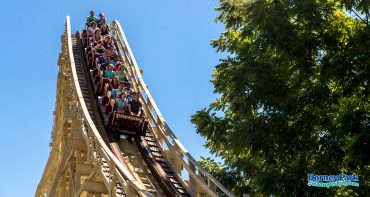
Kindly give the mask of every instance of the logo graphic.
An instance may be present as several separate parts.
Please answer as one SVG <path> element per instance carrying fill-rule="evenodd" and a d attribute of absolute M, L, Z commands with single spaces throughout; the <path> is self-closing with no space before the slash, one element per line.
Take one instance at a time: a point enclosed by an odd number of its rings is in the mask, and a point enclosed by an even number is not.
<path fill-rule="evenodd" d="M 338 175 L 317 175 L 310 173 L 308 175 L 307 173 L 308 182 L 308 186 L 321 187 L 326 187 L 345 186 L 352 186 L 359 187 L 359 182 L 358 175 L 355 174 L 349 175 L 342 173 Z"/>

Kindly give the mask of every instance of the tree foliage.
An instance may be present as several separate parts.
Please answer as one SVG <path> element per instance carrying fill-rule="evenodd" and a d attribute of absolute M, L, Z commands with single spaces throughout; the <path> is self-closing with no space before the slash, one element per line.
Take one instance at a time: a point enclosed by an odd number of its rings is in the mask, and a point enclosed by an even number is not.
<path fill-rule="evenodd" d="M 208 172 L 221 183 L 232 192 L 237 195 L 241 196 L 245 193 L 249 193 L 250 192 L 250 188 L 245 184 L 248 180 L 245 179 L 245 176 L 233 169 L 227 166 L 222 166 L 220 162 L 215 162 L 213 159 L 201 157 L 201 159 L 199 162 L 207 172 Z M 225 194 L 221 191 L 217 191 L 218 195 L 221 196 L 225 196 Z M 205 183 L 207 183 L 206 180 L 205 178 Z"/>
<path fill-rule="evenodd" d="M 213 70 L 212 81 L 216 93 L 220 95 L 208 108 L 199 111 L 191 117 L 198 133 L 207 139 L 205 146 L 217 155 L 222 157 L 227 165 L 241 175 L 247 181 L 240 183 L 240 187 L 249 187 L 251 195 L 302 196 L 315 196 L 330 195 L 357 196 L 370 195 L 370 98 L 369 93 L 370 35 L 369 14 L 370 2 L 365 0 L 354 1 L 350 0 L 247 0 L 221 1 L 218 8 L 219 14 L 216 20 L 225 24 L 226 30 L 211 45 L 219 51 L 226 52 L 230 55 L 222 60 Z M 307 186 L 307 173 L 324 174 L 355 173 L 360 176 L 360 187 L 346 187 L 316 188 Z"/>

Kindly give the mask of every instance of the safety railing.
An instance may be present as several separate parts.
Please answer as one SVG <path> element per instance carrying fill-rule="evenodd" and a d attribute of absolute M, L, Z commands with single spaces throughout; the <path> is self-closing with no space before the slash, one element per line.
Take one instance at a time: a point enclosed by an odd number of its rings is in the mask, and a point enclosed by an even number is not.
<path fill-rule="evenodd" d="M 218 196 L 218 192 L 228 196 L 233 197 L 235 196 L 229 191 L 209 173 L 193 158 L 176 137 L 167 124 L 165 120 L 150 93 L 142 77 L 142 73 L 138 66 L 134 56 L 127 41 L 126 37 L 118 21 L 113 21 L 110 26 L 111 33 L 117 42 L 120 53 L 127 68 L 128 74 L 135 90 L 140 93 L 140 98 L 143 103 L 143 108 L 149 121 L 149 129 L 159 144 L 162 152 L 171 163 L 172 167 L 183 184 L 186 184 L 186 188 L 191 190 L 190 194 L 206 194 L 209 196 Z M 184 181 L 185 174 L 182 176 L 182 169 L 184 168 L 188 174 L 189 180 L 188 182 Z"/>
<path fill-rule="evenodd" d="M 81 121 L 81 125 L 84 138 L 88 146 L 88 157 L 91 157 L 95 159 L 95 165 L 100 167 L 100 171 L 104 166 L 109 168 L 109 172 L 104 180 L 104 183 L 107 187 L 109 191 L 113 191 L 116 186 L 117 181 L 126 191 L 135 190 L 141 196 L 153 196 L 145 188 L 145 187 L 136 180 L 130 172 L 127 166 L 123 165 L 115 156 L 108 147 L 102 138 L 97 129 L 91 118 L 85 103 L 77 76 L 76 65 L 75 65 L 72 47 L 72 39 L 70 25 L 70 19 L 67 15 L 66 22 L 66 26 L 65 35 L 67 39 L 68 55 L 69 59 L 68 59 L 72 76 L 72 79 L 76 98 L 73 98 L 78 102 L 77 104 L 81 110 L 79 110 L 78 116 Z"/>

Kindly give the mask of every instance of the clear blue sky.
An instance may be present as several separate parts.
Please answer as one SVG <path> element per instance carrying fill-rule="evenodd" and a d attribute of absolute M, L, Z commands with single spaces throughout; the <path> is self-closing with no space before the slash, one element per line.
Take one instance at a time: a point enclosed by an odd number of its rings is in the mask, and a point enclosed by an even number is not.
<path fill-rule="evenodd" d="M 115 19 L 119 20 L 126 34 L 139 66 L 144 69 L 144 79 L 162 113 L 172 129 L 185 146 L 197 160 L 201 156 L 211 156 L 203 146 L 204 140 L 195 133 L 194 127 L 190 122 L 190 116 L 200 109 L 206 106 L 217 97 L 213 94 L 213 85 L 209 82 L 212 70 L 223 54 L 217 54 L 210 45 L 211 39 L 216 39 L 223 30 L 223 25 L 213 23 L 217 13 L 213 9 L 218 6 L 218 1 L 181 0 L 175 1 L 168 0 L 156 1 L 95 1 L 80 0 L 54 1 L 28 1 L 12 0 L 3 3 L 0 16 L 2 29 L 0 33 L 2 44 L 0 48 L 2 73 L 0 80 L 1 95 L 0 99 L 1 107 L 0 129 L 1 133 L 0 150 L 0 197 L 33 196 L 47 161 L 50 149 L 49 145 L 53 122 L 53 112 L 55 104 L 57 71 L 58 73 L 57 61 L 61 48 L 60 37 L 63 31 L 66 16 L 70 15 L 73 33 L 82 28 L 90 9 L 94 9 L 97 13 L 104 12 L 109 20 Z"/>

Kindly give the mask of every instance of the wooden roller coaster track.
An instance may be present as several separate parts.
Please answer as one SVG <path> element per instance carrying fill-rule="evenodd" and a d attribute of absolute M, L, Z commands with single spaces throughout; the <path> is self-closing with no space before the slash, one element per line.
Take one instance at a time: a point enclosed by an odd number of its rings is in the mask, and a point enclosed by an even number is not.
<path fill-rule="evenodd" d="M 172 132 L 155 103 L 143 79 L 142 74 L 138 66 L 122 29 L 118 21 L 113 21 L 110 26 L 111 34 L 117 42 L 119 52 L 123 59 L 130 77 L 130 81 L 135 91 L 139 93 L 145 114 L 149 121 L 148 131 L 145 136 L 131 140 L 115 140 L 105 128 L 97 106 L 97 102 L 94 95 L 82 45 L 80 32 L 71 35 L 70 19 L 67 15 L 65 29 L 62 38 L 62 49 L 58 62 L 59 68 L 57 88 L 57 98 L 54 116 L 54 127 L 52 132 L 51 153 L 36 192 L 35 196 L 213 196 L 235 196 L 197 163 Z"/>

